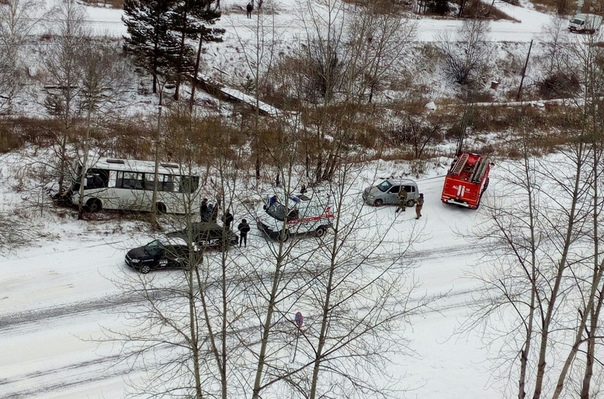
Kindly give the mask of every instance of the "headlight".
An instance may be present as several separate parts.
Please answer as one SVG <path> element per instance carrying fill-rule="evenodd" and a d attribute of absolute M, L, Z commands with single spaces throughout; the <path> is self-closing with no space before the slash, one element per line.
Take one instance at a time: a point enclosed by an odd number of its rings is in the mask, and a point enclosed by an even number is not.
<path fill-rule="evenodd" d="M 140 263 L 140 260 L 138 259 L 131 259 L 131 262 L 137 264 L 135 263 Z"/>

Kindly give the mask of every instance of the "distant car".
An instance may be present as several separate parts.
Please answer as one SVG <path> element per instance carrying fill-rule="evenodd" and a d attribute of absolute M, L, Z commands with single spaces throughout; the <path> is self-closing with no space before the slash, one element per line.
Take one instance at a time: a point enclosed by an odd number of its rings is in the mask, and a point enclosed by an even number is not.
<path fill-rule="evenodd" d="M 175 237 L 157 239 L 152 241 L 143 246 L 132 249 L 128 251 L 125 257 L 126 264 L 136 270 L 144 274 L 148 273 L 152 270 L 165 269 L 188 269 L 188 265 L 201 259 L 201 252 L 197 246 L 190 247 L 185 240 Z"/>
<path fill-rule="evenodd" d="M 232 231 L 227 229 L 220 225 L 214 222 L 196 222 L 191 224 L 191 234 L 188 234 L 188 229 L 184 229 L 167 233 L 166 236 L 171 237 L 177 237 L 186 240 L 190 239 L 198 245 L 202 250 L 214 248 L 213 249 L 225 250 L 238 244 L 238 235 Z"/>
<path fill-rule="evenodd" d="M 366 188 L 363 192 L 363 199 L 367 204 L 376 206 L 389 205 L 399 205 L 399 200 L 398 193 L 401 188 L 407 192 L 407 206 L 409 207 L 414 206 L 416 200 L 419 196 L 419 191 L 416 182 L 410 179 L 399 179 L 389 178 L 383 180 L 377 185 Z"/>

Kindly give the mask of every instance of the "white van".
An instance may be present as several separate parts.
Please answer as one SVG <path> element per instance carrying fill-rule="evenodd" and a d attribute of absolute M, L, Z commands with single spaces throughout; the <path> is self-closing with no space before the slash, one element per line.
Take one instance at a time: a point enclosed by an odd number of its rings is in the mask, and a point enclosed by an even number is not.
<path fill-rule="evenodd" d="M 258 212 L 257 227 L 269 237 L 276 240 L 285 241 L 292 235 L 311 233 L 317 237 L 322 237 L 332 225 L 334 217 L 334 212 L 330 195 L 318 192 L 311 192 L 303 194 L 291 194 L 285 198 L 283 194 L 279 195 L 265 195 L 263 199 L 263 209 Z"/>
<path fill-rule="evenodd" d="M 598 15 L 594 14 L 576 14 L 571 20 L 568 27 L 570 32 L 584 33 L 588 33 L 592 34 L 596 32 L 599 28 L 602 22 L 602 17 Z"/>
<path fill-rule="evenodd" d="M 376 206 L 389 205 L 399 205 L 399 200 L 398 194 L 401 189 L 407 191 L 407 206 L 412 207 L 419 196 L 419 191 L 416 182 L 410 179 L 406 179 L 386 178 L 377 185 L 366 188 L 363 192 L 363 199 L 367 204 Z"/>

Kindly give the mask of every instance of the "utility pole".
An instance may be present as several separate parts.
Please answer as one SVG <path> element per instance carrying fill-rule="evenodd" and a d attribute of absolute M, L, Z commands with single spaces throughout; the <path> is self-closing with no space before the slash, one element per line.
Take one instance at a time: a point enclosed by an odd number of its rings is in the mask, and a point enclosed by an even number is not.
<path fill-rule="evenodd" d="M 525 64 L 522 70 L 522 76 L 517 96 L 517 101 L 520 101 L 521 93 L 528 63 L 533 43 L 533 40 L 531 40 Z"/>
<path fill-rule="evenodd" d="M 151 215 L 151 223 L 154 228 L 159 228 L 159 224 L 157 218 L 158 211 L 157 206 L 158 187 L 159 157 L 159 148 L 161 140 L 161 126 L 163 93 L 165 82 L 160 82 L 159 98 L 158 111 L 157 126 L 157 130 L 155 144 L 155 150 L 154 159 L 155 163 L 154 168 L 154 185 L 152 194 Z"/>

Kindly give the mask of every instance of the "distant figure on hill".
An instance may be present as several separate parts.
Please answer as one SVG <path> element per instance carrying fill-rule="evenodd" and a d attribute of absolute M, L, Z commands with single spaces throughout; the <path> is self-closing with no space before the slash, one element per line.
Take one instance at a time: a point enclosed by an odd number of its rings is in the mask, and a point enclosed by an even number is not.
<path fill-rule="evenodd" d="M 253 10 L 253 6 L 252 1 L 254 0 L 250 0 L 246 7 L 247 14 L 247 18 L 251 18 L 252 12 Z"/>

